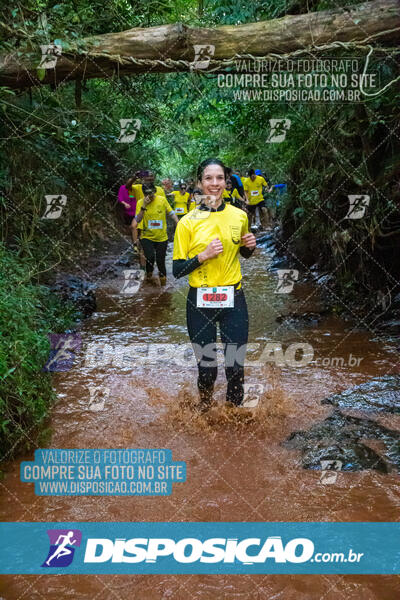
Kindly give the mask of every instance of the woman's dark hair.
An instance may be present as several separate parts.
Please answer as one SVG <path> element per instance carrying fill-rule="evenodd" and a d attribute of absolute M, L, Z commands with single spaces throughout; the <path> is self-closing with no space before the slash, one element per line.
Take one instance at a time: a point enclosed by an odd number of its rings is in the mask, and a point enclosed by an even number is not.
<path fill-rule="evenodd" d="M 197 177 L 198 181 L 201 181 L 205 168 L 211 165 L 217 165 L 221 167 L 223 169 L 224 173 L 224 177 L 226 180 L 227 176 L 227 168 L 222 161 L 216 158 L 210 158 L 203 161 L 202 162 L 198 167 L 197 172 Z"/>
<path fill-rule="evenodd" d="M 135 179 L 135 177 L 130 177 L 126 180 L 125 185 L 125 186 L 128 190 L 131 187 Z"/>
<path fill-rule="evenodd" d="M 250 169 L 248 172 L 249 177 L 250 176 L 255 174 L 255 170 L 254 169 Z"/>

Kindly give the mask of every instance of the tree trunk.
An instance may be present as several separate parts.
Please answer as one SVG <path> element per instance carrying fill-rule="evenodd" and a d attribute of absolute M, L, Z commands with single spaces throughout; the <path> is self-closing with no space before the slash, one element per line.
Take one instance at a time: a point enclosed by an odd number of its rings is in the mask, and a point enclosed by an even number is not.
<path fill-rule="evenodd" d="M 215 50 L 208 67 L 200 72 L 217 68 L 222 71 L 225 67 L 218 62 L 240 55 L 266 56 L 270 53 L 282 54 L 310 48 L 310 56 L 315 56 L 318 51 L 315 47 L 334 42 L 355 42 L 378 35 L 380 40 L 390 41 L 400 38 L 400 0 L 374 0 L 346 8 L 299 15 L 288 15 L 279 19 L 236 26 L 224 26 L 216 28 L 193 28 L 180 24 L 164 25 L 145 29 L 135 28 L 124 32 L 104 34 L 83 40 L 87 48 L 86 53 L 70 48 L 59 57 L 55 68 L 44 70 L 44 77 L 39 81 L 37 67 L 40 61 L 39 53 L 35 59 L 17 59 L 14 55 L 0 56 L 0 84 L 15 88 L 22 88 L 33 85 L 68 82 L 76 79 L 101 78 L 132 73 L 186 71 L 190 70 L 190 62 L 194 60 L 194 44 L 214 46 Z"/>

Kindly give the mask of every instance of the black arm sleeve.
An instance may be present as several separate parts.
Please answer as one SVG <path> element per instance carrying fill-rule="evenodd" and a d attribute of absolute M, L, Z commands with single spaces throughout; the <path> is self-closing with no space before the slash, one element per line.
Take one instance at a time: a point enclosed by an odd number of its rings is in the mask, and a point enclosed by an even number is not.
<path fill-rule="evenodd" d="M 183 259 L 173 260 L 173 274 L 175 278 L 179 278 L 187 275 L 200 266 L 197 255 L 190 259 Z"/>
<path fill-rule="evenodd" d="M 250 249 L 244 246 L 241 246 L 239 252 L 240 250 L 240 255 L 245 258 L 249 258 L 253 253 L 254 252 L 254 248 L 252 249 Z"/>

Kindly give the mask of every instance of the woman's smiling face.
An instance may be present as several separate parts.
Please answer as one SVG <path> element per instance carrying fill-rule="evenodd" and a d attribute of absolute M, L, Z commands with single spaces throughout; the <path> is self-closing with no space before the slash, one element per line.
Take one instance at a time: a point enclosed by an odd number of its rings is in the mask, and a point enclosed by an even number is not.
<path fill-rule="evenodd" d="M 212 164 L 207 166 L 206 166 L 203 172 L 201 183 L 203 194 L 208 195 L 214 196 L 218 201 L 222 195 L 225 188 L 225 176 L 224 169 L 220 165 L 216 164 Z"/>

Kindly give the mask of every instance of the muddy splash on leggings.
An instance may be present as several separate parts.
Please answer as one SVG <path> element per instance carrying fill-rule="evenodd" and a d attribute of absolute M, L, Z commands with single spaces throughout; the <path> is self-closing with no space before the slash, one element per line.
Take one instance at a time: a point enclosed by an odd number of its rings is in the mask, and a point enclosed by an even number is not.
<path fill-rule="evenodd" d="M 168 405 L 168 412 L 165 419 L 174 425 L 179 424 L 188 432 L 196 433 L 203 432 L 212 437 L 222 430 L 226 432 L 244 432 L 250 427 L 256 428 L 260 434 L 272 434 L 277 431 L 277 423 L 281 424 L 293 413 L 294 403 L 288 394 L 283 391 L 279 379 L 279 373 L 276 368 L 264 367 L 264 379 L 269 381 L 269 389 L 256 395 L 255 407 L 238 407 L 223 401 L 213 401 L 209 408 L 203 407 L 196 392 L 191 385 L 185 384 L 179 392 L 177 399 Z M 222 395 L 225 391 L 225 386 L 219 386 L 215 394 Z"/>

